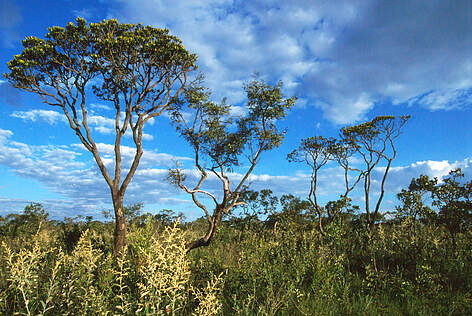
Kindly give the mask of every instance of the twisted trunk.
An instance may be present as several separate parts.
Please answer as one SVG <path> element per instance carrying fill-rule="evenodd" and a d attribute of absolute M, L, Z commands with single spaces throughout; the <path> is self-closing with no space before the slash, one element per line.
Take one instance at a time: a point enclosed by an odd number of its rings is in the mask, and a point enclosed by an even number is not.
<path fill-rule="evenodd" d="M 210 243 L 215 234 L 219 224 L 221 220 L 223 211 L 221 210 L 217 210 L 214 215 L 209 222 L 209 224 L 207 232 L 204 236 L 200 238 L 190 242 L 186 244 L 187 252 L 187 253 L 194 249 L 204 246 L 208 246 Z"/>

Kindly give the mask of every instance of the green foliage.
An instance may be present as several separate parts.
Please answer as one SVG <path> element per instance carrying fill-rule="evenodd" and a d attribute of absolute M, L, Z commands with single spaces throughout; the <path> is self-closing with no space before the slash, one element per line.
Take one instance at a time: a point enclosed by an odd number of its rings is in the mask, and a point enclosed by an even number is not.
<path fill-rule="evenodd" d="M 151 71 L 153 77 L 158 73 L 194 68 L 195 55 L 189 54 L 182 45 L 179 39 L 168 34 L 168 30 L 133 24 L 120 24 L 115 20 L 105 20 L 101 22 L 87 24 L 84 19 L 77 18 L 76 25 L 70 23 L 64 28 L 55 26 L 50 28 L 45 40 L 34 37 L 27 37 L 23 42 L 23 51 L 7 64 L 11 72 L 4 76 L 17 87 L 48 97 L 48 93 L 42 89 L 42 85 L 54 87 L 59 82 L 70 88 L 70 80 L 80 86 L 96 77 L 101 77 L 104 81 L 101 87 L 94 87 L 95 94 L 102 99 L 110 99 L 117 90 L 122 91 L 133 89 L 145 78 L 133 77 L 140 66 L 144 66 L 146 71 Z M 157 90 L 147 96 L 142 96 L 153 100 L 152 94 L 159 94 Z"/>
<path fill-rule="evenodd" d="M 326 138 L 322 136 L 314 136 L 306 139 L 302 139 L 299 148 L 291 152 L 287 157 L 288 161 L 304 162 L 316 169 L 319 169 L 332 159 L 336 152 L 337 148 L 336 140 L 332 138 Z"/>
<path fill-rule="evenodd" d="M 405 217 L 405 215 L 411 217 L 413 223 L 418 219 L 423 222 L 430 223 L 434 222 L 440 226 L 444 227 L 450 236 L 453 248 L 456 248 L 456 235 L 469 231 L 472 226 L 472 181 L 463 181 L 464 175 L 460 169 L 451 171 L 441 184 L 437 179 L 429 179 L 429 177 L 422 175 L 418 178 L 412 180 L 408 190 L 402 190 L 398 197 L 402 203 L 401 207 L 397 207 L 397 217 Z M 429 195 L 432 201 L 430 205 L 426 205 L 423 200 L 424 195 Z"/>
<path fill-rule="evenodd" d="M 245 86 L 248 100 L 247 105 L 249 112 L 247 117 L 238 122 L 241 136 L 245 135 L 246 137 L 253 138 L 255 143 L 259 145 L 264 151 L 279 147 L 283 139 L 285 132 L 279 131 L 276 125 L 277 121 L 285 117 L 288 111 L 292 108 L 296 101 L 296 97 L 284 98 L 282 91 L 282 82 L 278 82 L 274 87 L 265 82 L 255 80 Z M 249 144 L 253 143 L 249 140 Z"/>
<path fill-rule="evenodd" d="M 7 236 L 10 238 L 16 238 L 21 236 L 26 238 L 33 236 L 42 225 L 48 225 L 48 214 L 43 208 L 41 204 L 37 203 L 31 203 L 24 208 L 23 214 L 10 214 L 3 218 L 0 217 L 0 232 L 2 236 Z"/>
<path fill-rule="evenodd" d="M 230 105 L 226 104 L 225 99 L 220 105 L 210 100 L 211 94 L 209 90 L 203 87 L 203 77 L 199 76 L 194 82 L 185 88 L 183 97 L 174 107 L 174 112 L 172 117 L 178 131 L 194 149 L 199 159 L 209 163 L 208 169 L 223 167 L 229 169 L 240 164 L 241 154 L 245 151 L 266 151 L 278 147 L 283 139 L 284 132 L 277 129 L 276 122 L 285 117 L 287 112 L 294 104 L 296 97 L 284 98 L 281 90 L 282 86 L 281 81 L 273 87 L 263 81 L 254 81 L 244 86 L 247 96 L 247 102 L 245 107 L 249 113 L 244 117 L 230 116 Z"/>
<path fill-rule="evenodd" d="M 394 116 L 377 116 L 372 120 L 358 125 L 345 127 L 341 129 L 341 133 L 344 139 L 348 140 L 349 142 L 356 143 L 362 146 L 373 146 L 370 148 L 376 149 L 376 147 L 381 148 L 385 136 L 389 136 L 392 137 L 400 132 L 401 128 L 410 118 L 410 116 L 400 116 L 398 119 Z M 393 134 L 391 135 L 386 135 L 385 132 Z"/>
<path fill-rule="evenodd" d="M 15 314 L 26 315 L 106 315 L 110 314 L 125 315 L 186 315 L 192 313 L 196 315 L 216 315 L 222 310 L 219 295 L 224 279 L 221 274 L 211 279 L 206 286 L 199 287 L 190 283 L 190 260 L 186 257 L 185 236 L 176 224 L 157 233 L 145 228 L 132 231 L 129 251 L 116 257 L 112 257 L 111 250 L 104 252 L 96 246 L 100 230 L 85 230 L 71 253 L 67 254 L 56 244 L 61 240 L 54 239 L 49 230 L 38 230 L 29 242 L 13 248 L 3 241 L 0 252 L 0 314 L 5 315 Z M 150 221 L 149 228 L 156 224 Z"/>
<path fill-rule="evenodd" d="M 370 228 L 359 224 L 363 215 L 345 213 L 325 223 L 325 235 L 318 234 L 315 218 L 309 214 L 310 203 L 290 195 L 276 197 L 272 191 L 246 192 L 242 197 L 248 204 L 241 207 L 245 216 L 239 222 L 234 215 L 220 225 L 212 247 L 200 248 L 193 252 L 187 253 L 186 243 L 205 231 L 204 221 L 167 225 L 173 213 L 169 210 L 155 216 L 141 215 L 132 219 L 129 242 L 125 252 L 114 258 L 106 240 L 111 240 L 112 223 L 100 223 L 81 218 L 64 222 L 49 221 L 43 208 L 37 204 L 26 206 L 24 214 L 9 217 L 2 225 L 3 232 L 16 232 L 1 235 L 0 260 L 0 314 L 45 315 L 83 315 L 96 314 L 139 315 L 337 315 L 341 314 L 358 315 L 400 314 L 411 315 L 460 315 L 472 313 L 472 236 L 469 218 L 470 184 L 458 169 L 441 182 L 424 176 L 413 179 L 408 189 L 401 192 L 395 218 Z M 329 207 L 350 209 L 349 201 L 333 201 Z M 452 244 L 448 221 L 459 224 Z M 80 233 L 78 241 L 71 243 L 65 237 L 67 232 Z"/>
<path fill-rule="evenodd" d="M 201 233 L 202 221 L 173 225 L 164 225 L 151 215 L 139 225 L 131 225 L 128 249 L 121 256 L 113 257 L 110 247 L 104 248 L 104 240 L 111 237 L 113 223 L 98 225 L 81 221 L 72 222 L 84 229 L 70 253 L 63 250 L 62 225 L 46 221 L 32 235 L 25 229 L 37 215 L 35 211 L 26 214 L 22 226 L 18 227 L 19 235 L 2 235 L 2 245 L 0 251 L 0 314 L 49 315 L 88 315 L 104 314 L 127 315 L 259 315 L 377 315 L 381 314 L 430 315 L 462 315 L 471 313 L 472 269 L 472 235 L 469 229 L 456 234 L 456 249 L 450 247 L 449 233 L 439 221 L 416 221 L 414 230 L 410 228 L 412 216 L 402 216 L 369 230 L 363 225 L 356 225 L 355 217 L 341 216 L 326 224 L 324 237 L 317 232 L 313 217 L 303 216 L 303 202 L 292 196 L 283 196 L 281 204 L 271 211 L 275 198 L 269 190 L 247 195 L 261 211 L 266 207 L 273 214 L 286 214 L 279 216 L 277 230 L 270 223 L 272 219 L 259 220 L 261 225 L 256 229 L 234 225 L 234 218 L 221 224 L 212 247 L 202 248 L 187 254 L 185 243 Z M 431 187 L 447 185 L 445 181 Z M 412 184 L 411 189 L 420 190 Z"/>

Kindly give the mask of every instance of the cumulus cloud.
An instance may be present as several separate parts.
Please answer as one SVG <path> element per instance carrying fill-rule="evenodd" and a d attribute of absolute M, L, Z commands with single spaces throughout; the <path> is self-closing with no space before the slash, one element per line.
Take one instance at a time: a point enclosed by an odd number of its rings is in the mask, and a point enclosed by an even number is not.
<path fill-rule="evenodd" d="M 116 0 L 109 12 L 109 17 L 115 17 L 127 22 L 141 22 L 159 27 L 169 27 L 172 33 L 180 37 L 187 48 L 198 54 L 200 67 L 207 75 L 207 81 L 211 88 L 216 91 L 215 98 L 227 96 L 232 104 L 243 99 L 241 83 L 249 79 L 254 70 L 260 72 L 264 78 L 272 81 L 282 79 L 288 92 L 309 97 L 309 103 L 322 109 L 325 117 L 335 123 L 345 124 L 364 119 L 367 113 L 379 102 L 388 100 L 395 104 L 404 103 L 421 106 L 433 110 L 469 107 L 472 90 L 472 23 L 472 2 L 465 0 L 451 2 L 437 1 L 354 1 L 350 0 L 324 1 L 232 1 L 226 0 L 175 2 L 156 0 L 133 1 L 125 0 Z"/>
<path fill-rule="evenodd" d="M 13 132 L 9 130 L 0 129 L 0 143 L 4 143 L 7 139 L 13 135 Z"/>
<path fill-rule="evenodd" d="M 37 109 L 26 111 L 14 111 L 11 115 L 11 117 L 18 118 L 24 121 L 32 121 L 30 122 L 44 121 L 49 124 L 56 124 L 57 122 L 68 123 L 67 119 L 64 114 L 57 111 Z M 111 118 L 95 114 L 87 116 L 88 125 L 92 127 L 93 130 L 101 134 L 110 135 L 115 133 L 115 120 Z M 152 140 L 153 136 L 147 133 L 143 132 L 142 136 L 144 140 Z M 132 137 L 131 129 L 128 129 L 125 136 Z M 148 121 L 149 125 L 153 125 L 155 121 L 153 118 Z M 121 119 L 124 120 L 124 113 Z M 104 108 L 102 105 L 101 107 L 103 110 Z M 92 106 L 96 108 L 98 106 Z"/>
<path fill-rule="evenodd" d="M 98 210 L 111 208 L 109 192 L 106 184 L 103 178 L 89 153 L 85 150 L 81 144 L 36 146 L 15 141 L 13 131 L 0 129 L 0 164 L 9 168 L 12 172 L 21 177 L 35 180 L 60 196 L 58 199 L 41 201 L 51 214 L 56 217 L 94 214 L 99 216 Z M 191 159 L 186 157 L 179 157 L 164 153 L 149 150 L 145 150 L 139 167 L 133 179 L 128 188 L 125 198 L 127 203 L 143 202 L 147 204 L 171 204 L 179 210 L 187 210 L 186 214 L 199 215 L 189 196 L 184 194 L 168 183 L 165 179 L 168 173 L 168 168 L 175 166 L 175 160 L 191 165 Z M 255 175 L 250 178 L 255 190 L 270 187 L 277 190 L 276 186 L 280 186 L 280 192 L 286 193 L 288 188 L 293 189 L 293 184 L 301 183 L 298 176 L 292 177 L 281 177 L 266 175 Z M 3 212 L 9 212 L 23 208 L 26 203 L 33 202 L 26 199 L 12 199 L 0 197 L 0 206 Z M 114 165 L 113 152 L 113 145 L 98 142 L 97 146 L 109 171 L 113 170 Z M 134 156 L 135 148 L 122 145 L 123 173 L 129 167 Z M 208 182 L 207 189 L 218 191 L 221 187 L 217 180 L 211 178 Z M 189 170 L 189 182 L 197 179 L 198 173 L 194 170 Z M 241 173 L 232 173 L 231 178 L 235 181 L 241 178 Z"/>
<path fill-rule="evenodd" d="M 85 150 L 81 144 L 36 146 L 15 141 L 13 131 L 0 129 L 0 164 L 9 168 L 12 172 L 21 177 L 35 180 L 60 196 L 60 198 L 40 201 L 53 217 L 60 218 L 67 216 L 74 216 L 78 214 L 100 216 L 100 210 L 111 208 L 109 190 L 103 178 L 89 153 Z M 143 202 L 147 204 L 171 205 L 179 210 L 183 210 L 191 218 L 201 215 L 188 196 L 169 184 L 166 179 L 168 169 L 174 166 L 176 161 L 191 165 L 191 158 L 175 156 L 150 150 L 145 150 L 139 167 L 126 193 L 125 199 L 127 203 Z M 288 183 L 294 184 L 301 183 L 298 176 L 292 177 L 261 175 L 253 175 L 250 180 L 254 189 L 262 189 L 268 186 L 276 190 L 279 185 L 281 194 L 287 192 Z M 19 210 L 32 201 L 25 199 L 13 199 L 0 196 L 0 207 L 3 212 L 10 212 Z M 114 167 L 113 144 L 97 143 L 98 149 L 110 173 Z M 135 148 L 122 145 L 123 177 L 134 156 Z M 218 192 L 222 187 L 215 177 L 210 177 L 206 188 Z M 189 169 L 189 181 L 195 181 L 199 175 L 196 170 Z M 235 182 L 241 178 L 241 173 L 231 173 L 231 179 Z"/>
<path fill-rule="evenodd" d="M 471 6 L 470 1 L 458 1 L 453 4 L 437 1 L 411 1 L 407 2 L 375 2 L 364 9 L 353 22 L 348 24 L 344 32 L 340 33 L 329 52 L 332 60 L 321 67 L 324 78 L 318 76 L 319 72 L 308 75 L 307 82 L 328 90 L 330 94 L 335 90 L 346 98 L 351 99 L 364 93 L 375 101 L 390 97 L 397 103 L 410 101 L 416 97 L 428 94 L 430 98 L 423 98 L 419 105 L 433 109 L 470 105 L 471 72 L 471 49 L 472 45 Z M 469 101 L 464 102 L 468 94 Z"/>
<path fill-rule="evenodd" d="M 44 201 L 53 208 L 51 212 L 64 212 L 68 216 L 92 213 L 104 208 L 110 208 L 109 190 L 103 178 L 88 152 L 84 150 L 82 145 L 77 144 L 67 145 L 58 145 L 36 146 L 14 141 L 14 133 L 9 130 L 0 129 L 0 164 L 9 168 L 17 175 L 22 177 L 36 180 L 54 192 L 62 196 L 64 200 Z M 164 179 L 168 169 L 176 159 L 185 160 L 185 157 L 175 157 L 168 154 L 145 150 L 142 158 L 141 173 L 137 174 L 128 189 L 127 202 L 132 203 L 136 202 L 155 203 L 161 198 L 176 196 L 176 190 L 168 185 Z M 113 169 L 112 145 L 97 144 L 104 160 L 109 162 L 108 167 Z M 123 145 L 123 164 L 124 169 L 131 164 L 135 149 Z M 24 200 L 16 201 L 5 199 L 0 205 L 9 206 L 21 204 Z M 151 172 L 148 176 L 145 170 L 146 166 L 151 170 L 159 166 L 164 167 L 159 175 Z M 10 209 L 2 208 L 9 211 Z"/>
<path fill-rule="evenodd" d="M 417 104 L 429 109 L 434 110 L 451 110 L 464 108 L 470 105 L 472 101 L 471 102 L 472 89 L 458 89 L 454 90 L 431 91 L 422 95 L 412 98 L 407 101 L 409 105 L 413 105 Z"/>
<path fill-rule="evenodd" d="M 397 192 L 408 186 L 412 178 L 416 178 L 420 175 L 426 175 L 432 178 L 436 178 L 440 181 L 449 174 L 449 172 L 460 167 L 468 179 L 472 178 L 472 158 L 467 158 L 461 161 L 449 161 L 445 160 L 441 161 L 433 161 L 431 160 L 414 162 L 406 166 L 400 166 L 391 168 L 387 184 L 388 184 L 387 189 L 393 192 Z M 380 173 L 384 171 L 384 168 L 378 168 L 376 171 L 376 176 L 380 179 Z"/>
<path fill-rule="evenodd" d="M 103 110 L 105 110 L 108 111 L 113 109 L 109 106 L 101 103 L 91 103 L 90 105 L 92 109 Z"/>
<path fill-rule="evenodd" d="M 11 117 L 17 118 L 21 119 L 26 122 L 29 121 L 34 122 L 43 120 L 49 124 L 54 124 L 60 121 L 65 123 L 66 119 L 64 115 L 56 111 L 50 110 L 35 109 L 28 111 L 14 111 L 11 115 Z"/>
<path fill-rule="evenodd" d="M 86 19 L 90 19 L 94 17 L 96 13 L 94 9 L 89 7 L 90 8 L 84 8 L 80 10 L 72 10 L 72 14 L 76 17 L 80 17 Z"/>

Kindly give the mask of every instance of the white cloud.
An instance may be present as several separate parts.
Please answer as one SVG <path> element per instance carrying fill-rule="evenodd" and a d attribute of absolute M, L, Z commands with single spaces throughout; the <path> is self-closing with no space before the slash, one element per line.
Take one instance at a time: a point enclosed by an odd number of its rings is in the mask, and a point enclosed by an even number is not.
<path fill-rule="evenodd" d="M 0 164 L 7 167 L 15 174 L 22 177 L 35 180 L 60 196 L 60 199 L 42 201 L 50 213 L 57 217 L 63 212 L 62 216 L 74 216 L 78 214 L 95 214 L 102 209 L 111 207 L 111 202 L 109 190 L 90 153 L 85 150 L 81 144 L 36 146 L 15 141 L 13 133 L 9 130 L 0 129 Z M 125 203 L 143 202 L 147 204 L 157 203 L 161 198 L 179 198 L 179 193 L 164 180 L 168 168 L 174 165 L 175 160 L 189 160 L 184 157 L 176 157 L 168 154 L 145 150 L 137 173 L 129 186 L 125 199 Z M 113 145 L 99 143 L 97 145 L 107 167 L 111 171 L 114 166 Z M 5 206 L 2 211 L 11 211 L 25 207 L 26 199 L 16 201 L 5 198 L 2 202 L 0 198 L 0 206 Z M 123 161 L 123 174 L 130 165 L 135 153 L 135 148 L 122 145 Z M 164 169 L 158 169 L 159 165 Z M 161 170 L 158 174 L 155 170 Z"/>
<path fill-rule="evenodd" d="M 165 198 L 160 198 L 160 200 L 159 201 L 163 203 L 170 203 L 168 202 L 175 204 L 188 204 L 193 203 L 193 202 L 187 199 L 181 199 L 169 197 L 163 197 Z"/>
<path fill-rule="evenodd" d="M 0 128 L 0 144 L 4 143 L 6 140 L 7 139 L 13 135 L 13 132 L 9 130 L 5 130 Z"/>
<path fill-rule="evenodd" d="M 417 104 L 429 109 L 434 110 L 448 110 L 459 109 L 464 108 L 472 103 L 471 96 L 472 92 L 472 88 L 470 89 L 460 89 L 452 90 L 432 91 L 420 96 L 415 97 L 408 100 L 408 102 L 411 106 Z"/>
<path fill-rule="evenodd" d="M 112 134 L 114 133 L 114 129 L 108 127 L 102 126 L 97 126 L 93 128 L 95 129 L 94 130 L 102 134 Z"/>
<path fill-rule="evenodd" d="M 114 118 L 110 118 L 98 115 L 89 115 L 87 118 L 88 123 L 92 126 L 105 127 L 114 128 L 115 124 L 115 120 Z"/>
<path fill-rule="evenodd" d="M 233 116 L 237 116 L 244 117 L 247 113 L 247 108 L 239 106 L 231 106 L 230 109 L 230 115 Z"/>
<path fill-rule="evenodd" d="M 344 124 L 363 119 L 376 103 L 389 100 L 396 104 L 406 102 L 435 110 L 469 106 L 472 92 L 472 56 L 469 51 L 472 46 L 472 28 L 469 1 L 455 1 L 453 5 L 446 2 L 417 0 L 406 2 L 388 1 L 384 2 L 343 0 L 335 1 L 253 1 L 249 2 L 211 1 L 174 2 L 155 0 L 134 1 L 126 0 L 116 0 L 108 15 L 124 22 L 141 22 L 158 27 L 167 27 L 183 40 L 184 45 L 199 56 L 199 65 L 206 74 L 209 86 L 216 92 L 215 98 L 228 97 L 230 103 L 237 103 L 243 99 L 240 83 L 248 80 L 253 72 L 257 71 L 270 81 L 283 79 L 289 92 L 309 98 L 309 103 L 322 109 L 325 117 L 335 123 Z"/>
<path fill-rule="evenodd" d="M 461 161 L 447 161 L 449 160 L 435 161 L 430 160 L 424 161 L 419 161 L 406 166 L 392 167 L 387 182 L 389 190 L 397 192 L 403 188 L 406 188 L 409 184 L 412 178 L 416 178 L 420 175 L 426 175 L 432 178 L 438 178 L 441 182 L 441 179 L 448 175 L 450 171 L 459 168 L 461 168 L 467 178 L 472 178 L 472 158 L 467 158 Z M 376 172 L 383 172 L 384 168 L 378 168 Z"/>
<path fill-rule="evenodd" d="M 22 119 L 24 122 L 29 121 L 34 122 L 42 120 L 50 124 L 54 124 L 58 122 L 58 121 L 62 122 L 66 122 L 66 119 L 64 115 L 56 111 L 50 110 L 35 109 L 28 111 L 16 111 L 11 114 L 11 117 Z"/>
<path fill-rule="evenodd" d="M 361 120 L 365 118 L 365 114 L 369 112 L 375 105 L 366 93 L 361 93 L 357 100 L 344 97 L 340 95 L 332 96 L 332 100 L 338 104 L 343 104 L 343 106 L 333 106 L 332 104 L 320 103 L 320 106 L 324 111 L 326 118 L 338 124 L 349 124 L 350 122 L 357 121 Z"/>
<path fill-rule="evenodd" d="M 63 123 L 68 124 L 67 119 L 64 114 L 57 111 L 37 109 L 26 111 L 15 111 L 9 116 L 21 119 L 26 122 L 28 121 L 35 122 L 40 121 L 44 121 L 49 124 L 53 125 L 59 122 Z M 115 134 L 115 119 L 110 118 L 99 115 L 93 114 L 87 117 L 88 124 L 93 128 L 93 130 L 101 134 L 110 135 Z M 144 140 L 153 140 L 153 135 L 144 132 L 142 136 Z M 132 137 L 132 133 L 129 127 L 125 136 Z M 150 123 L 147 125 L 152 125 L 156 122 L 153 118 L 148 121 Z M 125 115 L 121 115 L 121 120 L 120 124 L 122 124 Z"/>

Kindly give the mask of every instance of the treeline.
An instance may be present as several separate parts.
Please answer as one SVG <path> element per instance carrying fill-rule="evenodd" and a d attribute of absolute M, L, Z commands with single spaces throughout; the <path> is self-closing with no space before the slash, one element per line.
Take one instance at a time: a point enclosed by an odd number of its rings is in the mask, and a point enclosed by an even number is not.
<path fill-rule="evenodd" d="M 312 211 L 311 202 L 289 195 L 278 197 L 268 190 L 246 192 L 242 198 L 246 203 L 236 212 L 224 218 L 212 243 L 187 253 L 186 243 L 207 230 L 205 218 L 182 224 L 174 212 L 167 210 L 154 215 L 140 213 L 141 204 L 125 207 L 130 229 L 127 251 L 114 259 L 112 245 L 114 224 L 81 217 L 62 221 L 49 220 L 46 212 L 38 203 L 27 206 L 23 214 L 10 215 L 1 218 L 0 314 L 59 315 L 65 314 L 78 315 L 118 314 L 123 315 L 348 315 L 463 315 L 472 313 L 472 194 L 472 182 L 464 181 L 462 171 L 454 170 L 443 182 L 423 176 L 412 180 L 409 187 L 398 194 L 399 204 L 386 218 L 376 218 L 377 224 L 369 227 L 366 214 L 358 212 L 355 206 L 345 208 L 333 219 L 322 217 L 324 233 L 320 232 L 318 215 Z"/>

